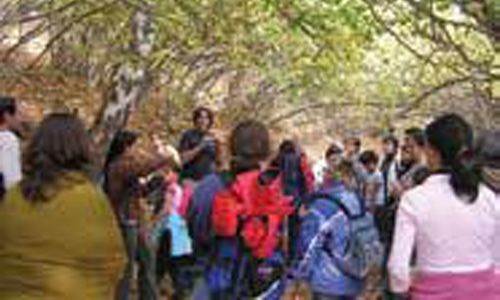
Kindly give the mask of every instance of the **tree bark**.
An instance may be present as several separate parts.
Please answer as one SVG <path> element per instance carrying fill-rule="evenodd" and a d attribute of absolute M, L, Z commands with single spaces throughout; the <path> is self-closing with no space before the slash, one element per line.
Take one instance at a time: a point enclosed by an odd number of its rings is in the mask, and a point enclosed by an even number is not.
<path fill-rule="evenodd" d="M 117 67 L 108 90 L 104 94 L 103 104 L 95 121 L 92 131 L 105 153 L 112 138 L 116 132 L 126 126 L 128 120 L 131 113 L 147 98 L 151 85 L 151 75 L 147 65 L 147 59 L 152 50 L 154 38 L 151 21 L 151 8 L 146 2 L 141 2 L 140 5 L 134 5 L 135 9 L 134 14 L 131 20 L 131 29 L 133 33 L 133 39 L 130 46 L 131 51 L 130 60 L 125 62 Z"/>

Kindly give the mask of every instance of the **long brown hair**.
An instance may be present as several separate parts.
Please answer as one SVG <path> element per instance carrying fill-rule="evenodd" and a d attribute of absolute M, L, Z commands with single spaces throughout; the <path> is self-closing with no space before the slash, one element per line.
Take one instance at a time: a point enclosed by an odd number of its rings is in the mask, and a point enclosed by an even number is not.
<path fill-rule="evenodd" d="M 48 196 L 46 192 L 46 188 L 51 185 L 68 172 L 74 171 L 82 173 L 90 177 L 92 167 L 91 140 L 83 124 L 78 118 L 71 114 L 61 113 L 54 113 L 45 117 L 29 143 L 25 157 L 24 172 L 24 178 L 21 184 L 22 191 L 25 197 L 31 201 L 44 201 L 48 200 Z"/>

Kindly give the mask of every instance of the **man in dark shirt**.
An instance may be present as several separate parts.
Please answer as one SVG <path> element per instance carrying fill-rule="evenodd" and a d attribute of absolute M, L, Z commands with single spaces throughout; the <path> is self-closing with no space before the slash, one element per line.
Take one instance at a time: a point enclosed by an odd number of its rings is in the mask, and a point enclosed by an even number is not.
<path fill-rule="evenodd" d="M 193 112 L 193 121 L 195 128 L 186 131 L 182 135 L 179 148 L 183 165 L 181 175 L 182 179 L 189 179 L 197 182 L 207 175 L 214 172 L 215 170 L 217 155 L 217 140 L 211 135 L 209 131 L 213 124 L 213 114 L 208 108 L 200 107 Z"/>

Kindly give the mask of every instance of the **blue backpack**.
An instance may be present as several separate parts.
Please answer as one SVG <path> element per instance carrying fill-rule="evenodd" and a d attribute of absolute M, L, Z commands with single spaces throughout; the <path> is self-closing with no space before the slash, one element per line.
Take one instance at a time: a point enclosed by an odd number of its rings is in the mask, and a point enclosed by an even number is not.
<path fill-rule="evenodd" d="M 334 213 L 330 218 L 313 208 L 310 212 L 319 219 L 320 228 L 316 234 L 311 240 L 300 264 L 300 267 L 310 264 L 313 259 L 318 259 L 313 263 L 316 265 L 324 265 L 333 262 L 338 269 L 345 275 L 352 278 L 361 280 L 365 278 L 371 270 L 381 268 L 383 257 L 383 247 L 379 239 L 379 235 L 372 214 L 366 210 L 364 202 L 357 196 L 361 210 L 357 213 L 353 213 L 344 203 L 341 199 L 327 193 L 314 193 L 309 198 L 311 202 L 317 199 L 324 199 L 332 202 L 339 208 L 342 214 Z M 339 218 L 346 217 L 348 221 L 347 236 L 348 242 L 344 251 L 335 251 L 324 246 L 338 228 L 334 228 Z"/>

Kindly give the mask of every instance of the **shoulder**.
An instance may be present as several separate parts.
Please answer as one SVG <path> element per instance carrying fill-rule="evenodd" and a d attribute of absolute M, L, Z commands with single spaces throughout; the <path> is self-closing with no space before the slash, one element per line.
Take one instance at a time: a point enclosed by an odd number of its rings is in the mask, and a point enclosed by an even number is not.
<path fill-rule="evenodd" d="M 189 129 L 183 132 L 181 136 L 183 139 L 187 139 L 199 136 L 200 135 L 200 131 L 198 129 L 192 128 L 193 129 Z"/>
<path fill-rule="evenodd" d="M 449 175 L 431 175 L 420 184 L 410 189 L 404 193 L 399 204 L 402 209 L 410 210 L 414 211 L 420 208 L 433 207 L 432 203 L 435 203 L 442 199 L 436 199 L 436 197 L 440 197 L 449 190 L 451 191 L 451 188 L 449 184 Z"/>
<path fill-rule="evenodd" d="M 500 213 L 500 194 L 498 195 L 486 185 L 482 183 L 479 187 L 479 192 L 477 201 L 485 203 L 488 207 L 490 211 L 492 208 L 494 212 Z"/>
<path fill-rule="evenodd" d="M 10 131 L 0 131 L 0 145 L 2 145 L 2 149 L 4 147 L 19 147 L 19 140 L 15 134 Z"/>
<path fill-rule="evenodd" d="M 193 191 L 194 192 L 193 196 L 204 196 L 211 192 L 216 192 L 224 188 L 224 181 L 221 174 L 212 174 L 205 176 L 196 186 Z"/>
<path fill-rule="evenodd" d="M 319 197 L 314 201 L 310 207 L 310 212 L 314 212 L 311 214 L 320 213 L 326 217 L 330 216 L 336 213 L 340 212 L 338 205 L 331 200 L 333 199 L 325 197 Z"/>

